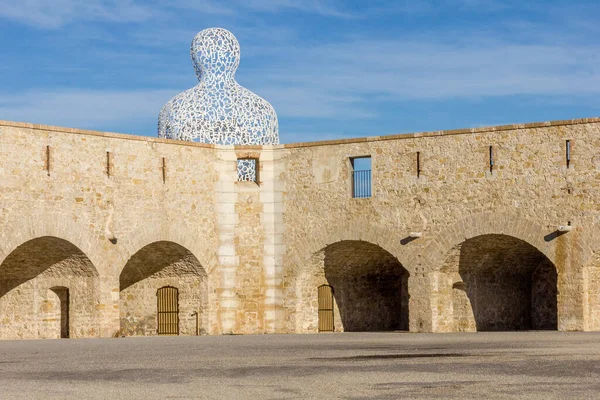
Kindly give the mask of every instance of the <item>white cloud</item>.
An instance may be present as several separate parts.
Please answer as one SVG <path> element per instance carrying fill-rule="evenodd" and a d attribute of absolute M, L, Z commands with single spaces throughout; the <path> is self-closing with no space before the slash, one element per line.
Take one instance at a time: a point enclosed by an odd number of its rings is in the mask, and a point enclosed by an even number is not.
<path fill-rule="evenodd" d="M 36 27 L 52 29 L 59 28 L 73 21 L 79 21 L 100 20 L 121 22 L 140 21 L 148 19 L 153 13 L 150 9 L 136 4 L 131 0 L 88 0 L 84 1 L 72 0 L 5 0 L 0 7 L 0 17 L 13 20 Z"/>
<path fill-rule="evenodd" d="M 600 46 L 569 46 L 549 44 L 521 44 L 480 39 L 467 40 L 457 42 L 385 40 L 358 41 L 308 48 L 297 47 L 280 53 L 284 58 L 276 65 L 269 68 L 265 74 L 271 85 L 293 85 L 298 88 L 302 88 L 308 98 L 325 94 L 333 99 L 344 98 L 350 95 L 369 101 L 374 95 L 392 100 L 465 98 L 518 95 L 583 95 L 600 94 Z"/>
<path fill-rule="evenodd" d="M 256 91 L 258 94 L 268 100 L 275 108 L 279 116 L 295 118 L 333 118 L 345 114 L 351 114 L 355 119 L 375 117 L 375 114 L 364 109 L 362 104 L 363 99 L 357 96 L 345 95 L 340 96 L 320 91 L 309 90 L 313 88 L 274 86 L 275 87 L 261 86 Z"/>
<path fill-rule="evenodd" d="M 7 120 L 83 128 L 124 124 L 128 125 L 137 121 L 155 121 L 160 110 L 167 101 L 181 90 L 135 90 L 127 91 L 87 89 L 83 90 L 55 89 L 56 90 L 30 91 L 22 94 L 0 95 L 0 115 Z M 275 106 L 279 116 L 295 118 L 333 118 L 344 113 L 351 112 L 354 118 L 366 118 L 374 116 L 362 109 L 358 97 L 339 97 L 309 93 L 297 88 L 291 88 L 284 90 L 280 88 L 263 88 L 259 94 L 268 99 Z M 133 132 L 137 134 L 155 135 L 154 132 Z"/>
<path fill-rule="evenodd" d="M 276 13 L 286 10 L 294 10 L 341 18 L 348 18 L 355 17 L 352 13 L 345 11 L 330 0 L 232 0 L 227 3 L 217 0 L 174 0 L 166 5 L 157 0 L 152 1 L 130 0 L 12 0 L 0 0 L 0 18 L 12 20 L 38 28 L 51 29 L 57 29 L 74 22 L 98 21 L 121 22 L 136 22 L 165 19 L 170 15 L 177 15 L 186 10 L 197 12 L 199 17 L 206 15 L 218 15 L 243 17 L 243 11 L 257 13 Z"/>
<path fill-rule="evenodd" d="M 276 64 L 262 69 L 241 71 L 238 75 L 240 82 L 271 102 L 282 118 L 353 120 L 380 117 L 376 104 L 393 104 L 400 101 L 464 99 L 468 100 L 504 96 L 533 96 L 553 102 L 560 98 L 597 97 L 600 93 L 600 64 L 597 56 L 600 52 L 586 47 L 566 47 L 550 45 L 524 45 L 476 40 L 465 43 L 451 43 L 387 41 L 362 41 L 282 51 Z M 154 120 L 163 104 L 175 94 L 188 87 L 164 90 L 70 90 L 66 89 L 30 91 L 23 94 L 0 96 L 0 113 L 5 119 L 71 126 L 88 126 L 96 124 L 127 122 L 133 120 Z M 172 81 L 162 76 L 163 81 Z M 190 87 L 194 80 L 190 77 Z"/>
<path fill-rule="evenodd" d="M 238 2 L 239 8 L 245 8 L 260 12 L 278 12 L 284 10 L 296 10 L 304 12 L 322 14 L 320 15 L 342 18 L 355 18 L 357 15 L 340 7 L 341 2 L 337 2 L 325 0 L 243 0 Z"/>
<path fill-rule="evenodd" d="M 22 94 L 10 95 L 0 95 L 0 113 L 3 119 L 26 122 L 73 127 L 87 127 L 117 123 L 125 123 L 143 120 L 156 120 L 161 107 L 178 91 L 174 90 L 147 90 L 125 91 L 93 90 L 60 90 L 30 91 Z M 135 132 L 139 134 L 154 134 L 154 132 Z"/>
<path fill-rule="evenodd" d="M 50 8 L 44 0 L 10 1 L 0 7 L 0 14 L 31 24 L 57 28 L 74 20 L 92 20 L 131 21 L 153 18 L 166 9 L 176 14 L 186 9 L 224 17 L 233 16 L 230 29 L 242 40 L 242 66 L 237 76 L 240 82 L 271 102 L 281 118 L 345 121 L 379 117 L 378 104 L 388 108 L 404 101 L 429 100 L 444 101 L 481 99 L 506 96 L 526 96 L 534 101 L 551 103 L 563 98 L 581 104 L 600 96 L 600 43 L 596 40 L 599 29 L 590 11 L 562 13 L 551 20 L 513 20 L 488 27 L 431 28 L 427 33 L 410 33 L 393 30 L 377 37 L 377 31 L 338 31 L 319 44 L 313 40 L 310 46 L 304 41 L 303 31 L 295 25 L 269 24 L 269 19 L 238 19 L 245 13 L 277 13 L 288 9 L 340 18 L 355 17 L 334 1 L 251 0 L 211 1 L 176 0 L 165 9 L 158 9 L 149 2 L 94 0 L 56 0 Z M 154 121 L 159 110 L 170 97 L 194 84 L 195 78 L 187 61 L 185 73 L 177 71 L 178 63 L 169 58 L 176 42 L 183 57 L 187 57 L 187 45 L 198 29 L 188 24 L 172 28 L 167 23 L 147 28 L 152 21 L 128 32 L 128 39 L 137 44 L 150 42 L 153 46 L 111 45 L 95 52 L 98 59 L 115 70 L 144 71 L 128 83 L 129 87 L 163 84 L 170 88 L 180 85 L 186 86 L 171 90 L 74 90 L 62 89 L 26 92 L 16 96 L 0 96 L 0 115 L 6 119 L 72 126 L 82 126 L 136 120 Z M 444 8 L 454 4 L 487 12 L 515 5 L 494 0 L 448 0 L 443 3 Z M 411 1 L 399 2 L 398 12 L 409 12 Z M 422 2 L 421 12 L 440 12 L 427 9 L 429 2 Z M 155 72 L 150 65 L 161 65 Z M 89 28 L 77 27 L 88 33 Z"/>

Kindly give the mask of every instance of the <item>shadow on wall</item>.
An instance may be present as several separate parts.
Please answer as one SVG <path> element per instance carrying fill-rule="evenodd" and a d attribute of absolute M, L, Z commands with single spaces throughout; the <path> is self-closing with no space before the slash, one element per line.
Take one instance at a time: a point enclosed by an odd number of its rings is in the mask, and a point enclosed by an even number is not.
<path fill-rule="evenodd" d="M 555 267 L 547 257 L 533 246 L 523 241 L 507 235 L 483 235 L 465 241 L 460 248 L 458 271 L 461 280 L 453 283 L 452 296 L 455 330 L 500 331 L 533 330 L 557 330 L 557 272 Z"/>
<path fill-rule="evenodd" d="M 365 241 L 343 241 L 331 245 L 325 248 L 324 267 L 326 281 L 333 287 L 334 297 L 339 310 L 339 316 L 345 331 L 383 331 L 408 330 L 408 272 L 395 257 L 385 250 L 378 246 Z"/>
<path fill-rule="evenodd" d="M 178 289 L 179 296 L 176 306 L 179 313 L 179 332 L 183 335 L 195 335 L 198 328 L 202 332 L 202 323 L 207 317 L 208 294 L 207 289 L 207 274 L 196 257 L 187 249 L 173 242 L 163 241 L 158 241 L 145 246 L 132 256 L 120 274 L 120 335 L 153 335 L 158 334 L 158 316 L 157 290 L 163 287 L 170 286 Z M 196 327 L 197 321 L 195 313 L 202 313 L 198 319 L 200 327 Z"/>
<path fill-rule="evenodd" d="M 68 241 L 55 237 L 41 237 L 25 242 L 9 254 L 0 266 L 0 313 L 7 323 L 0 325 L 0 337 L 9 338 L 43 338 L 92 337 L 98 335 L 95 307 L 98 303 L 98 274 L 92 263 L 82 251 Z"/>
<path fill-rule="evenodd" d="M 73 278 L 78 277 L 92 277 L 97 276 L 96 269 L 84 253 L 68 241 L 54 237 L 41 237 L 24 243 L 11 252 L 0 266 L 0 298 L 13 289 L 43 273 L 57 277 Z"/>

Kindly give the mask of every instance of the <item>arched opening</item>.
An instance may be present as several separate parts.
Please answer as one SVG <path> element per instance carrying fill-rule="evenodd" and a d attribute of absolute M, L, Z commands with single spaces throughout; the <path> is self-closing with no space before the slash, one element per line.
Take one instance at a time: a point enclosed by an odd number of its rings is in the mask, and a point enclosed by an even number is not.
<path fill-rule="evenodd" d="M 333 318 L 335 331 L 383 331 L 408 330 L 408 272 L 394 256 L 379 246 L 365 241 L 340 241 L 324 248 L 312 257 L 297 282 L 297 298 L 296 317 L 297 331 L 319 331 L 319 287 L 330 286 L 333 293 Z"/>
<path fill-rule="evenodd" d="M 161 307 L 159 295 L 161 288 L 170 287 L 177 290 L 177 310 L 178 322 L 177 326 L 178 334 L 185 335 L 193 335 L 205 332 L 208 320 L 207 305 L 207 274 L 196 257 L 187 249 L 175 243 L 166 241 L 158 241 L 145 246 L 133 255 L 125 266 L 120 275 L 120 319 L 121 335 L 150 335 L 163 334 L 158 330 L 159 322 L 172 322 L 173 314 L 169 314 L 169 320 L 159 321 L 157 306 Z M 167 308 L 172 312 L 173 303 L 162 303 Z M 169 301 L 173 298 L 166 296 L 164 301 Z M 176 325 L 169 325 L 171 329 Z"/>
<path fill-rule="evenodd" d="M 447 302 L 451 307 L 451 318 L 454 331 L 498 331 L 535 330 L 557 330 L 557 271 L 551 261 L 538 249 L 524 241 L 507 235 L 490 234 L 475 237 L 467 240 L 454 248 L 447 259 L 443 269 L 451 295 Z"/>
<path fill-rule="evenodd" d="M 0 266 L 0 338 L 32 338 L 93 337 L 98 335 L 96 316 L 96 306 L 98 302 L 98 274 L 94 266 L 82 251 L 68 241 L 54 237 L 41 237 L 23 243 L 7 256 Z"/>

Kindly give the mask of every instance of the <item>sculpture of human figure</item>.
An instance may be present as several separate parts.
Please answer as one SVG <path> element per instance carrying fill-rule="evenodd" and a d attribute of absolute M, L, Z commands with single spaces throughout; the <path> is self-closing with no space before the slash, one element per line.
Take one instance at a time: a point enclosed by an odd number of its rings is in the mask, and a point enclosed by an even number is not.
<path fill-rule="evenodd" d="M 240 46 L 233 33 L 221 28 L 209 28 L 198 33 L 193 39 L 190 52 L 194 68 L 199 81 L 196 86 L 177 95 L 164 105 L 159 115 L 158 130 L 159 137 L 215 144 L 265 145 L 279 144 L 277 115 L 270 103 L 237 83 L 235 79 L 235 73 L 240 61 Z"/>

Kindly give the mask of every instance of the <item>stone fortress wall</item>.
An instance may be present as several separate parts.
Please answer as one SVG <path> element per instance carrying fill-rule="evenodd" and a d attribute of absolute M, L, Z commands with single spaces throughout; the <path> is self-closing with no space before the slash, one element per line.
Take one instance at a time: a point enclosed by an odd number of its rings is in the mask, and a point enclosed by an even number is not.
<path fill-rule="evenodd" d="M 271 146 L 221 146 L 0 121 L 0 338 L 102 337 L 157 334 L 157 290 L 167 285 L 178 289 L 180 335 L 316 332 L 318 328 L 317 288 L 325 283 L 333 287 L 335 331 L 404 330 L 422 332 L 535 329 L 600 330 L 600 118 L 475 129 Z M 351 157 L 370 156 L 372 165 L 372 197 L 352 198 Z M 236 159 L 249 157 L 259 159 L 258 182 L 237 182 Z M 556 227 L 570 222 L 572 231 L 560 234 Z M 570 142 L 570 161 L 567 167 L 566 140 Z M 490 145 L 495 163 L 490 170 Z M 410 232 L 420 232 L 422 237 L 410 238 Z"/>

